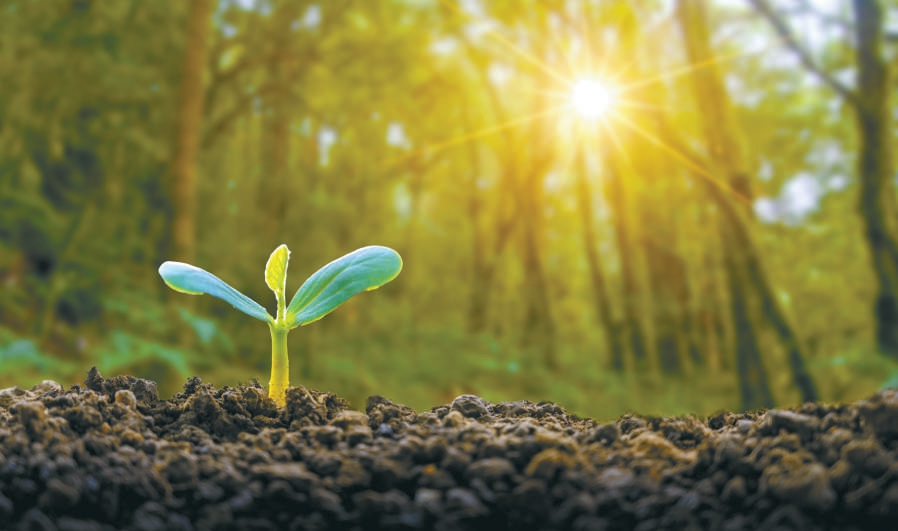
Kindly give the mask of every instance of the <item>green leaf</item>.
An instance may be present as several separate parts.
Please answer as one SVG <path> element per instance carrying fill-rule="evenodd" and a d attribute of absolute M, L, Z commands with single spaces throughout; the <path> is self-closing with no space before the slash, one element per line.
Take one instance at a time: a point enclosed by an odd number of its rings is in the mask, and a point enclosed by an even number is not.
<path fill-rule="evenodd" d="M 379 246 L 367 246 L 359 249 L 327 264 L 306 280 L 296 293 L 287 308 L 286 323 L 291 328 L 304 325 L 316 321 L 332 311 L 349 298 L 362 291 L 375 289 L 395 278 L 402 269 L 402 260 L 398 253 L 390 248 Z"/>
<path fill-rule="evenodd" d="M 174 290 L 179 292 L 193 295 L 208 294 L 229 303 L 235 308 L 246 314 L 266 322 L 272 321 L 271 317 L 263 307 L 245 295 L 236 290 L 214 275 L 200 268 L 184 263 L 167 261 L 159 267 L 159 273 L 167 285 Z"/>
<path fill-rule="evenodd" d="M 277 317 L 281 318 L 285 302 L 286 276 L 290 252 L 286 245 L 282 244 L 272 252 L 267 262 L 265 270 L 265 280 L 267 285 L 275 294 L 277 301 Z"/>
<path fill-rule="evenodd" d="M 286 274 L 290 251 L 284 243 L 272 252 L 266 265 L 265 274 L 265 282 L 274 293 L 283 293 L 285 289 Z"/>

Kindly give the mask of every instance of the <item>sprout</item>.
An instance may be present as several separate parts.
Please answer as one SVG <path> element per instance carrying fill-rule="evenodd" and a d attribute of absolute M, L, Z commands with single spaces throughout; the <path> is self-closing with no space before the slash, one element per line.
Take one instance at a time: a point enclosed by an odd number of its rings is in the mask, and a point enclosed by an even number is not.
<path fill-rule="evenodd" d="M 272 339 L 272 367 L 268 395 L 280 406 L 285 405 L 285 395 L 289 382 L 289 365 L 287 345 L 287 334 L 291 329 L 317 321 L 359 292 L 375 289 L 395 278 L 402 269 L 402 260 L 398 253 L 390 248 L 379 246 L 363 247 L 325 265 L 305 281 L 295 294 L 289 304 L 286 304 L 286 277 L 290 251 L 286 245 L 280 245 L 269 257 L 265 271 L 265 281 L 277 298 L 277 314 L 274 318 L 259 304 L 209 272 L 186 263 L 167 261 L 159 267 L 159 273 L 167 285 L 176 291 L 193 295 L 208 294 L 230 303 L 235 308 L 268 324 Z"/>

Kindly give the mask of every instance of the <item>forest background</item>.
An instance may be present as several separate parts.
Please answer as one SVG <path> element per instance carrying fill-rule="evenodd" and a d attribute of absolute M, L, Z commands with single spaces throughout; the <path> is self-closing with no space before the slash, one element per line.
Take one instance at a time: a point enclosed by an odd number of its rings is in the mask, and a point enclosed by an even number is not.
<path fill-rule="evenodd" d="M 156 273 L 162 260 L 183 260 L 212 272 L 273 310 L 262 272 L 269 253 L 282 242 L 292 248 L 288 291 L 326 262 L 363 245 L 393 246 L 405 259 L 402 275 L 378 291 L 356 297 L 324 320 L 290 334 L 291 382 L 338 393 L 360 409 L 372 393 L 424 410 L 470 392 L 492 400 L 551 400 L 578 414 L 609 420 L 627 411 L 668 415 L 796 404 L 804 400 L 849 401 L 898 383 L 898 186 L 893 153 L 898 107 L 898 0 L 116 0 L 2 0 L 0 12 L 0 387 L 30 385 L 47 378 L 74 385 L 93 364 L 107 376 L 125 373 L 158 380 L 163 396 L 173 395 L 192 374 L 220 386 L 269 378 L 269 331 L 217 299 L 171 293 Z M 571 95 L 587 79 L 604 85 L 606 110 L 573 106 Z"/>

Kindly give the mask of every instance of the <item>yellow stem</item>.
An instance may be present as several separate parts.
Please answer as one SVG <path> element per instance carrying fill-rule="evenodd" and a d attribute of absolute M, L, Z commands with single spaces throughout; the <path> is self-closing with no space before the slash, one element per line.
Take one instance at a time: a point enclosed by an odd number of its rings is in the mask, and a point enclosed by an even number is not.
<path fill-rule="evenodd" d="M 287 336 L 289 329 L 280 327 L 275 323 L 269 323 L 272 341 L 272 363 L 271 376 L 269 384 L 269 397 L 273 399 L 278 406 L 284 406 L 286 402 L 285 396 L 286 390 L 289 386 L 289 363 L 287 345 Z"/>

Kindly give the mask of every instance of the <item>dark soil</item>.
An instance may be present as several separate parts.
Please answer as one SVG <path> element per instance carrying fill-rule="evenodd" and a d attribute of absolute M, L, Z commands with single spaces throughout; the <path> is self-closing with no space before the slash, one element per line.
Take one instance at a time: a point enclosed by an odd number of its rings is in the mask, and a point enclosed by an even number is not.
<path fill-rule="evenodd" d="M 463 529 L 702 529 L 725 530 L 754 529 L 898 529 L 898 391 L 886 391 L 852 405 L 809 404 L 793 409 L 717 415 L 710 418 L 651 418 L 629 415 L 607 425 L 571 416 L 555 404 L 522 402 L 492 404 L 469 394 L 423 414 L 378 396 L 369 398 L 365 414 L 353 411 L 337 396 L 299 387 L 288 390 L 287 407 L 278 409 L 258 385 L 218 389 L 193 377 L 175 398 L 159 401 L 154 382 L 125 376 L 105 379 L 93 368 L 83 385 L 66 390 L 50 380 L 27 390 L 13 388 L 0 391 L 0 529 L 51 530 L 138 530 Z"/>

